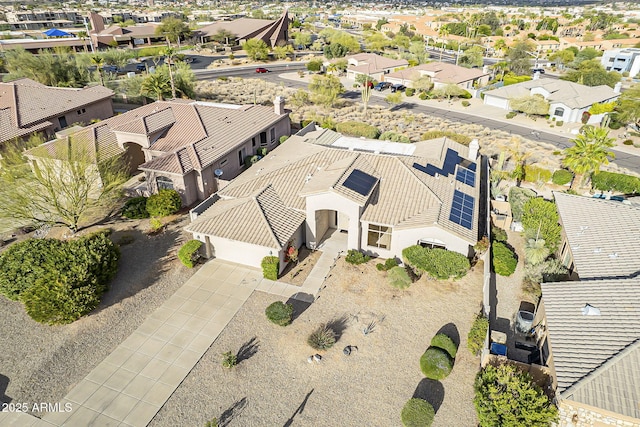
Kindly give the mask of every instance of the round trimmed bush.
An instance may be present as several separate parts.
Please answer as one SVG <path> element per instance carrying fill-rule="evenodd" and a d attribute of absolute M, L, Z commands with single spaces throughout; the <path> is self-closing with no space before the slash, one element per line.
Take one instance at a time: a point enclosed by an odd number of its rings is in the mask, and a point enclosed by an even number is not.
<path fill-rule="evenodd" d="M 453 361 L 447 352 L 447 351 L 437 347 L 429 347 L 422 356 L 420 360 L 420 365 L 422 373 L 429 379 L 438 380 L 446 378 L 453 368 Z"/>
<path fill-rule="evenodd" d="M 573 178 L 573 174 L 569 171 L 565 169 L 559 169 L 554 172 L 552 176 L 552 182 L 557 185 L 565 185 L 569 183 L 570 183 Z"/>
<path fill-rule="evenodd" d="M 435 414 L 434 409 L 431 404 L 420 398 L 411 398 L 404 406 L 401 413 L 401 420 L 404 427 L 428 427 L 432 425 Z"/>
<path fill-rule="evenodd" d="M 158 193 L 150 196 L 147 200 L 146 207 L 149 214 L 154 217 L 163 217 L 177 212 L 182 206 L 182 201 L 180 195 L 177 191 L 170 189 L 160 189 Z"/>
<path fill-rule="evenodd" d="M 141 196 L 132 198 L 126 201 L 121 213 L 125 217 L 129 219 L 139 219 L 148 218 L 149 214 L 146 207 L 147 201 L 147 197 Z"/>
<path fill-rule="evenodd" d="M 286 304 L 280 301 L 276 301 L 268 306 L 265 311 L 266 317 L 273 323 L 280 326 L 287 326 L 292 322 L 293 308 L 293 304 Z"/>
<path fill-rule="evenodd" d="M 457 351 L 457 347 L 453 340 L 448 336 L 441 333 L 434 336 L 431 341 L 431 346 L 439 348 L 446 351 L 452 359 L 455 359 Z"/>
<path fill-rule="evenodd" d="M 187 242 L 182 246 L 178 252 L 178 257 L 183 264 L 184 265 L 189 268 L 193 268 L 195 264 L 199 258 L 199 250 L 203 244 L 201 241 L 193 239 Z"/>

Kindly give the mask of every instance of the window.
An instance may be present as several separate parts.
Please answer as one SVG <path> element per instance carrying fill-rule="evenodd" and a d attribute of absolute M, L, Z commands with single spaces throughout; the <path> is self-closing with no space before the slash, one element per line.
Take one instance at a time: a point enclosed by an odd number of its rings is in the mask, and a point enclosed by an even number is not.
<path fill-rule="evenodd" d="M 252 147 L 255 147 L 256 145 L 256 137 L 252 137 Z"/>
<path fill-rule="evenodd" d="M 270 131 L 270 141 L 272 145 L 274 143 L 276 139 L 275 128 L 271 128 Z"/>
<path fill-rule="evenodd" d="M 368 230 L 367 241 L 367 245 L 373 247 L 384 249 L 390 249 L 391 235 L 392 231 L 391 227 L 373 224 L 369 224 Z"/>
<path fill-rule="evenodd" d="M 170 189 L 170 190 L 174 189 L 174 185 L 172 180 L 170 178 L 162 176 L 157 176 L 156 179 L 158 190 L 166 189 Z"/>
<path fill-rule="evenodd" d="M 85 113 L 86 111 L 86 109 L 84 108 L 77 110 L 77 114 L 80 115 Z"/>
<path fill-rule="evenodd" d="M 62 116 L 58 118 L 59 123 L 61 128 L 63 129 L 67 127 L 68 126 L 67 121 L 65 116 Z"/>
<path fill-rule="evenodd" d="M 244 147 L 238 151 L 239 168 L 240 166 L 241 168 L 244 164 L 245 157 L 246 155 L 245 149 Z"/>
<path fill-rule="evenodd" d="M 223 166 L 227 164 L 228 160 L 229 159 L 224 158 L 226 159 L 224 159 L 218 164 L 221 166 Z"/>
<path fill-rule="evenodd" d="M 554 112 L 554 116 L 563 117 L 564 115 L 564 108 L 560 107 L 557 107 Z"/>
<path fill-rule="evenodd" d="M 260 146 L 262 147 L 266 147 L 267 145 L 267 133 L 265 132 L 261 132 L 260 135 Z"/>
<path fill-rule="evenodd" d="M 442 249 L 446 249 L 446 247 L 445 243 L 439 240 L 435 239 L 427 238 L 429 239 L 420 239 L 417 244 L 425 248 L 433 249 L 437 248 Z"/>

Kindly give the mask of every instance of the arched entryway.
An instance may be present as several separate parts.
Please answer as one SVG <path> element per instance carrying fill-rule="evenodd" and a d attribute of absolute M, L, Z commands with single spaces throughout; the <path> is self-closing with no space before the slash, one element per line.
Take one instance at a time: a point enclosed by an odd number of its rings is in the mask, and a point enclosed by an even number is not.
<path fill-rule="evenodd" d="M 138 171 L 138 167 L 145 162 L 145 156 L 141 146 L 139 144 L 131 142 L 123 143 L 123 147 L 125 150 L 125 156 L 126 162 L 129 166 L 129 173 L 134 174 Z"/>

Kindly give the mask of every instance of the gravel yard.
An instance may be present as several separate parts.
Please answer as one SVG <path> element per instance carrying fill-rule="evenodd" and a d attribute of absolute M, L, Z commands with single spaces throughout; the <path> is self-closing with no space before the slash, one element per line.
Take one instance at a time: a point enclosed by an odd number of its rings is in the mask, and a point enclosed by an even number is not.
<path fill-rule="evenodd" d="M 299 315 L 290 326 L 283 328 L 269 323 L 264 314 L 265 307 L 275 300 L 274 296 L 256 291 L 248 300 L 152 421 L 151 427 L 186 425 L 199 426 L 216 416 L 223 426 L 318 426 L 400 426 L 400 411 L 407 400 L 416 394 L 429 400 L 437 410 L 434 426 L 475 426 L 477 421 L 473 404 L 473 381 L 480 362 L 466 350 L 466 336 L 475 314 L 479 310 L 482 290 L 482 268 L 480 263 L 467 277 L 456 283 L 420 280 L 405 291 L 396 290 L 387 285 L 384 274 L 375 270 L 375 260 L 363 266 L 350 266 L 340 259 L 316 302 Z M 446 325 L 451 335 L 459 334 L 461 342 L 453 373 L 440 383 L 424 379 L 419 367 L 419 360 L 434 334 Z M 321 323 L 333 321 L 343 329 L 337 345 L 322 354 L 322 362 L 309 364 L 306 359 L 315 352 L 305 343 L 309 333 Z M 238 352 L 242 346 L 245 354 L 238 366 L 230 370 L 221 366 L 221 353 L 228 351 Z M 359 349 L 347 357 L 341 350 L 349 344 Z M 373 332 L 366 336 L 361 331 L 373 321 L 377 322 Z"/>
<path fill-rule="evenodd" d="M 108 225 L 116 231 L 112 238 L 117 242 L 125 234 L 134 238 L 133 242 L 121 247 L 119 270 L 99 308 L 87 316 L 69 325 L 61 326 L 49 326 L 36 323 L 25 312 L 21 303 L 12 301 L 0 296 L 0 371 L 0 398 L 4 394 L 15 403 L 59 402 L 74 385 L 84 377 L 120 343 L 140 325 L 144 319 L 180 287 L 195 271 L 184 268 L 176 258 L 176 250 L 184 239 L 181 230 L 189 219 L 184 218 L 169 225 L 164 233 L 151 237 L 142 232 L 145 222 L 131 221 Z M 2 375 L 8 378 L 8 386 L 4 391 Z M 133 225 L 140 229 L 131 229 Z"/>

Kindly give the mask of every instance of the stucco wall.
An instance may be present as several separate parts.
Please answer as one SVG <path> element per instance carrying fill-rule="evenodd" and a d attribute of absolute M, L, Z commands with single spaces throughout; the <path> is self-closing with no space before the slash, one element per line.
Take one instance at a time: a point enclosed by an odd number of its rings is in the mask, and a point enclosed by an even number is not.
<path fill-rule="evenodd" d="M 109 118 L 113 116 L 113 106 L 112 99 L 108 98 L 94 103 L 83 106 L 60 115 L 54 116 L 56 118 L 64 116 L 69 127 L 76 123 L 80 123 L 85 126 L 95 119 L 101 120 Z M 58 121 L 57 120 L 53 120 L 54 124 Z"/>
<path fill-rule="evenodd" d="M 316 221 L 316 211 L 320 211 L 327 210 L 340 212 L 349 218 L 348 235 L 348 243 L 347 247 L 350 249 L 360 249 L 360 223 L 361 207 L 354 202 L 344 197 L 332 192 L 329 192 L 321 194 L 308 196 L 306 199 L 306 216 L 307 220 L 306 235 L 306 242 L 309 247 L 309 242 L 314 242 L 318 245 L 322 236 L 317 234 Z M 332 211 L 330 215 L 336 215 Z"/>
<path fill-rule="evenodd" d="M 181 194 L 183 206 L 190 206 L 198 200 L 197 188 L 195 174 L 195 170 L 185 176 L 175 174 L 171 174 L 163 172 L 145 171 L 145 174 L 149 191 L 152 195 L 158 192 L 158 188 L 156 179 L 159 175 L 173 180 L 174 190 Z"/>
<path fill-rule="evenodd" d="M 265 247 L 219 237 L 209 236 L 211 253 L 213 257 L 220 259 L 247 265 L 252 267 L 261 268 L 261 261 L 266 256 L 279 256 L 278 249 Z M 194 238 L 206 243 L 205 236 L 196 234 Z"/>
<path fill-rule="evenodd" d="M 603 427 L 607 426 L 628 427 L 640 427 L 640 420 L 633 418 L 627 417 L 587 405 L 569 400 L 564 400 L 560 402 L 559 408 L 560 418 L 557 427 Z"/>

